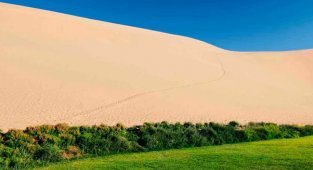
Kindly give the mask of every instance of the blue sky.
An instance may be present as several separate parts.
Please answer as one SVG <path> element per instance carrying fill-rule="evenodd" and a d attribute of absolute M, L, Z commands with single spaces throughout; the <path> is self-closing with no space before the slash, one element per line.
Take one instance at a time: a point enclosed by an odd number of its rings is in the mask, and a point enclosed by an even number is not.
<path fill-rule="evenodd" d="M 258 51 L 289 50 L 313 48 L 313 0 L 1 0 L 1 1 L 60 12 L 100 20 L 150 29 L 165 32 L 187 36 L 202 40 L 225 49 L 241 51 Z"/>

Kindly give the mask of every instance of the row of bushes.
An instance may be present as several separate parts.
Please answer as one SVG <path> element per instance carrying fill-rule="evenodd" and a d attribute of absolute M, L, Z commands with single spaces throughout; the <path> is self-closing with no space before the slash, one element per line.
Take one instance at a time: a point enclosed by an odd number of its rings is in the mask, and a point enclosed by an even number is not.
<path fill-rule="evenodd" d="M 212 145 L 219 145 L 227 143 L 232 143 L 263 140 L 281 138 L 290 138 L 313 135 L 313 126 L 278 125 L 271 123 L 250 123 L 246 125 L 240 125 L 236 122 L 231 122 L 227 125 L 214 123 L 195 124 L 189 123 L 180 123 L 170 124 L 166 122 L 160 123 L 146 123 L 140 126 L 135 126 L 127 128 L 120 124 L 113 126 L 100 125 L 98 126 L 89 126 L 71 127 L 65 124 L 51 125 L 45 125 L 34 127 L 29 127 L 24 130 L 11 130 L 5 133 L 0 133 L 0 168 L 24 168 L 26 167 L 82 157 L 90 155 L 104 155 L 122 152 L 138 152 L 156 150 L 161 150 L 174 148 L 193 147 Z"/>

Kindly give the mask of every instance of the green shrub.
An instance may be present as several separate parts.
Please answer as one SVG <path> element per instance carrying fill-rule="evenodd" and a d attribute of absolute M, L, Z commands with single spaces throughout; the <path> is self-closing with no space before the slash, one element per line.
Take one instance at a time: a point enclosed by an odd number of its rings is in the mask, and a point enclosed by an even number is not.
<path fill-rule="evenodd" d="M 43 146 L 38 148 L 38 149 L 34 154 L 34 158 L 35 160 L 39 160 L 45 162 L 56 162 L 62 160 L 62 150 L 55 145 L 51 145 L 47 144 Z"/>
<path fill-rule="evenodd" d="M 306 136 L 313 135 L 313 125 L 306 125 L 306 127 L 305 125 L 301 134 L 301 136 Z"/>
<path fill-rule="evenodd" d="M 301 129 L 299 127 L 290 125 L 281 125 L 280 128 L 281 134 L 283 138 L 293 138 L 300 137 L 300 133 Z"/>
<path fill-rule="evenodd" d="M 206 141 L 207 141 L 205 137 L 201 136 L 198 129 L 193 127 L 187 127 L 184 131 L 184 137 L 181 139 L 185 139 L 185 141 L 181 143 L 186 143 L 182 146 L 192 146 L 190 147 L 197 146 L 201 146 L 205 145 Z"/>

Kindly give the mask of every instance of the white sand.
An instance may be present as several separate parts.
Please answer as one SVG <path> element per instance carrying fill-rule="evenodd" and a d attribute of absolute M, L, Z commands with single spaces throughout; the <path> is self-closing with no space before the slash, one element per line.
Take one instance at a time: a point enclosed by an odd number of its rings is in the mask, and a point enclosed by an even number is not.
<path fill-rule="evenodd" d="M 251 121 L 267 121 L 279 123 L 313 124 L 313 50 L 281 52 L 257 52 L 242 53 L 223 50 L 200 41 L 184 37 L 77 17 L 41 10 L 0 3 L 0 129 L 21 128 L 32 125 L 53 124 L 64 122 L 72 125 L 113 124 L 119 122 L 129 125 L 151 122 L 165 121 L 174 122 L 180 121 L 205 122 L 209 121 L 224 122 L 234 120 L 244 123 Z"/>

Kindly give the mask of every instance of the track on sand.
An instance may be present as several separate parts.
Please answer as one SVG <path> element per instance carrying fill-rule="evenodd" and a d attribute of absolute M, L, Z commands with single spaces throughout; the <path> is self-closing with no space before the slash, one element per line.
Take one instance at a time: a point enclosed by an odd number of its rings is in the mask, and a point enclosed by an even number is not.
<path fill-rule="evenodd" d="M 94 112 L 107 109 L 124 103 L 129 101 L 140 97 L 143 96 L 155 93 L 159 93 L 173 90 L 191 87 L 194 86 L 202 85 L 206 84 L 213 83 L 220 80 L 226 75 L 226 71 L 224 66 L 220 58 L 216 57 L 220 66 L 221 73 L 217 78 L 205 81 L 196 82 L 173 87 L 166 88 L 164 89 L 153 90 L 135 94 L 118 100 L 114 102 L 91 109 L 77 113 L 78 114 L 72 114 L 65 118 L 59 119 L 57 120 L 60 122 L 68 120 L 79 116 L 91 114 Z"/>

